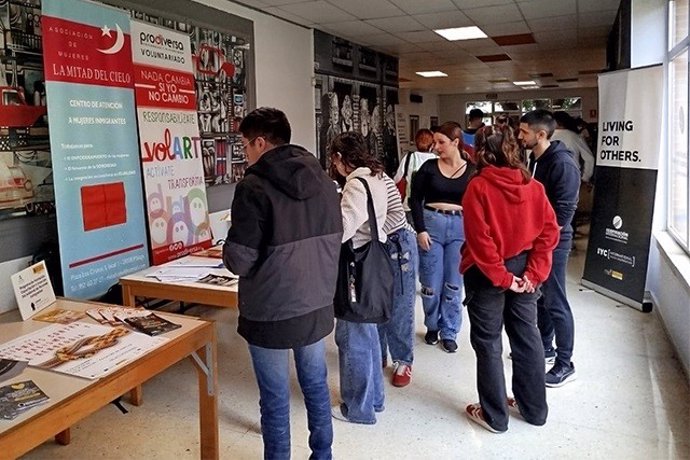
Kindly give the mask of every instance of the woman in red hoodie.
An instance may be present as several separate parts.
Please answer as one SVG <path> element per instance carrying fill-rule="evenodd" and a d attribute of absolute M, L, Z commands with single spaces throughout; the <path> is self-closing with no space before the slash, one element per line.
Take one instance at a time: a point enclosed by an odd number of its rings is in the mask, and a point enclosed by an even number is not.
<path fill-rule="evenodd" d="M 551 253 L 558 242 L 559 230 L 554 212 L 540 183 L 532 179 L 519 158 L 519 148 L 512 130 L 508 126 L 485 126 L 477 132 L 475 143 L 478 173 L 469 183 L 463 201 L 466 242 L 463 247 L 460 271 L 464 274 L 467 307 L 471 325 L 470 339 L 477 357 L 477 383 L 480 402 L 466 407 L 466 416 L 494 433 L 508 430 L 508 407 L 518 411 L 524 420 L 535 425 L 544 425 L 548 411 L 545 392 L 543 347 L 537 325 L 538 286 L 547 278 L 551 268 Z M 502 359 L 502 327 L 504 323 L 512 351 L 514 399 L 507 398 Z"/>

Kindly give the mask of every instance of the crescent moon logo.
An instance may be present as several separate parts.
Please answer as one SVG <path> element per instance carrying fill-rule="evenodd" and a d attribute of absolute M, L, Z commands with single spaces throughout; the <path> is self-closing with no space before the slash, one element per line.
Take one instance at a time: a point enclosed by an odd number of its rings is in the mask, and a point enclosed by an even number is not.
<path fill-rule="evenodd" d="M 115 23 L 117 32 L 116 40 L 112 47 L 107 49 L 98 49 L 96 50 L 104 54 L 115 54 L 119 52 L 123 48 L 125 41 L 124 34 L 119 25 Z"/>

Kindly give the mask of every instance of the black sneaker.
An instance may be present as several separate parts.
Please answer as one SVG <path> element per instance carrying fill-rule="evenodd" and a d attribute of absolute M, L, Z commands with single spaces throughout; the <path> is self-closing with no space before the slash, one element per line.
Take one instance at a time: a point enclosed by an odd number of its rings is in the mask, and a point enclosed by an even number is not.
<path fill-rule="evenodd" d="M 424 339 L 427 344 L 430 345 L 434 345 L 438 343 L 439 341 L 439 331 L 433 330 L 428 330 L 426 334 Z"/>
<path fill-rule="evenodd" d="M 559 362 L 558 362 L 545 374 L 545 386 L 552 388 L 560 387 L 576 379 L 576 375 L 574 363 L 571 362 L 570 365 L 565 365 Z"/>
<path fill-rule="evenodd" d="M 456 352 L 458 347 L 456 342 L 454 340 L 444 339 L 440 342 L 442 342 L 442 348 L 448 353 L 454 353 Z"/>

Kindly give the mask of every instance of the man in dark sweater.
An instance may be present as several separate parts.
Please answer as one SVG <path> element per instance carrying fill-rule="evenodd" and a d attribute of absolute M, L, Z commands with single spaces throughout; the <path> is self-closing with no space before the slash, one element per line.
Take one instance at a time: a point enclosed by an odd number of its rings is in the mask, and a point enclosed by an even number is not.
<path fill-rule="evenodd" d="M 324 339 L 334 328 L 333 304 L 342 231 L 342 219 L 335 185 L 322 169 L 317 159 L 302 147 L 290 144 L 291 129 L 284 112 L 270 108 L 258 108 L 244 118 L 239 128 L 249 164 L 245 177 L 237 186 L 232 206 L 232 223 L 223 250 L 225 266 L 240 277 L 238 333 L 247 340 L 260 393 L 261 423 L 265 459 L 286 459 L 290 457 L 289 350 L 293 351 L 297 374 L 306 404 L 310 434 L 309 445 L 314 459 L 330 459 L 333 438 L 326 364 Z"/>
<path fill-rule="evenodd" d="M 549 140 L 554 132 L 556 124 L 551 113 L 545 110 L 534 110 L 521 117 L 519 137 L 525 148 L 531 149 L 530 167 L 533 177 L 544 185 L 546 194 L 555 212 L 560 230 L 560 240 L 553 252 L 553 259 L 551 273 L 542 288 L 543 295 L 538 304 L 538 324 L 542 337 L 547 363 L 554 362 L 553 366 L 545 375 L 545 382 L 547 387 L 559 387 L 576 378 L 575 367 L 571 360 L 574 344 L 574 320 L 566 293 L 566 273 L 569 253 L 572 247 L 573 229 L 571 223 L 577 206 L 580 183 L 580 173 L 572 154 L 562 142 Z M 552 348 L 555 335 L 556 349 Z"/>

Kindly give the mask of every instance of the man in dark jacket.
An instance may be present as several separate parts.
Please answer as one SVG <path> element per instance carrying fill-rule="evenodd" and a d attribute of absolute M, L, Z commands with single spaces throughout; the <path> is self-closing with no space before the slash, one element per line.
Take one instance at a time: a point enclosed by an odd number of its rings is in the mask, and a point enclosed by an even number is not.
<path fill-rule="evenodd" d="M 574 320 L 566 293 L 566 273 L 569 253 L 572 247 L 573 229 L 571 223 L 577 206 L 580 184 L 580 174 L 578 166 L 573 159 L 573 155 L 561 141 L 549 141 L 554 131 L 556 124 L 551 113 L 545 110 L 535 110 L 521 117 L 519 137 L 526 148 L 532 150 L 530 165 L 533 177 L 544 185 L 546 194 L 555 212 L 560 230 L 560 240 L 553 253 L 552 271 L 543 286 L 543 295 L 538 304 L 538 324 L 544 345 L 546 361 L 555 363 L 546 374 L 545 381 L 547 387 L 559 387 L 575 379 L 575 367 L 571 360 L 574 344 Z M 552 347 L 555 335 L 556 350 Z"/>
<path fill-rule="evenodd" d="M 310 434 L 309 444 L 315 459 L 331 459 L 332 429 L 324 339 L 333 329 L 333 302 L 342 232 L 342 219 L 335 185 L 322 169 L 317 159 L 302 147 L 290 144 L 291 128 L 284 113 L 274 108 L 259 108 L 246 115 L 239 128 L 249 164 L 245 177 L 237 186 L 232 206 L 232 223 L 223 250 L 225 266 L 240 277 L 238 333 L 247 340 L 260 392 L 261 421 L 265 459 L 285 459 L 290 457 L 289 385 L 288 352 L 293 349 L 297 374 L 306 404 Z"/>

